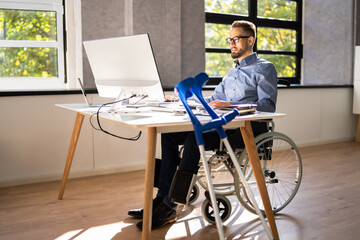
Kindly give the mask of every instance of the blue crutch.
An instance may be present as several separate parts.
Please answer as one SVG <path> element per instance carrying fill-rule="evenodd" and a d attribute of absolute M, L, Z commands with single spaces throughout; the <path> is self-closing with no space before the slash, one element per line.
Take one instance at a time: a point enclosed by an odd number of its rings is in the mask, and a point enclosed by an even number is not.
<path fill-rule="evenodd" d="M 178 95 L 186 110 L 194 127 L 194 131 L 199 149 L 202 163 L 204 167 L 211 202 L 220 239 L 225 239 L 222 221 L 219 214 L 219 210 L 216 199 L 207 160 L 206 161 L 204 143 L 202 133 L 207 131 L 216 130 L 225 146 L 233 163 L 242 183 L 246 190 L 255 208 L 257 214 L 258 214 L 267 234 L 270 240 L 274 238 L 259 208 L 252 192 L 250 189 L 239 164 L 228 140 L 225 132 L 222 126 L 226 124 L 235 118 L 239 113 L 235 108 L 233 111 L 219 117 L 203 98 L 202 91 L 203 84 L 208 80 L 208 75 L 205 73 L 200 73 L 194 77 L 186 78 L 175 86 L 175 91 Z M 195 95 L 212 119 L 208 122 L 202 125 L 191 109 L 186 100 L 194 95 Z"/>

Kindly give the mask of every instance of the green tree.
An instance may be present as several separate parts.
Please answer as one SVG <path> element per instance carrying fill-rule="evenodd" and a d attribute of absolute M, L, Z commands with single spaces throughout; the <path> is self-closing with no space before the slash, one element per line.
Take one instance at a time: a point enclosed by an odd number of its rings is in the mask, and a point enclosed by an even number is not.
<path fill-rule="evenodd" d="M 286 20 L 295 21 L 296 19 L 296 2 L 285 0 L 261 0 L 257 2 L 258 8 L 257 7 L 258 13 L 258 17 L 270 18 Z"/>
<path fill-rule="evenodd" d="M 248 1 L 246 0 L 205 0 L 205 11 L 210 12 L 226 13 L 242 15 L 248 15 Z"/>
<path fill-rule="evenodd" d="M 281 51 L 295 52 L 296 48 L 296 31 L 289 29 L 268 28 L 258 27 L 257 32 L 257 49 L 262 50 Z M 292 21 L 296 20 L 296 2 L 281 0 L 262 0 L 258 2 L 258 18 L 268 18 Z M 226 13 L 242 15 L 248 15 L 248 0 L 205 0 L 205 10 L 209 12 Z M 213 48 L 229 48 L 225 41 L 229 33 L 230 25 L 220 24 L 215 24 L 205 23 L 205 46 Z M 232 60 L 230 54 L 212 53 L 206 53 L 206 70 L 210 76 L 224 76 L 232 64 Z M 259 56 L 272 62 L 275 66 L 278 72 L 278 77 L 294 77 L 296 68 L 296 60 L 294 56 L 259 54 Z"/>
<path fill-rule="evenodd" d="M 56 41 L 57 38 L 56 33 L 56 13 L 49 11 L 35 11 L 27 10 L 5 9 L 0 9 L 0 40 L 31 41 Z M 0 47 L 0 77 L 52 77 L 58 75 L 57 64 L 57 48 L 39 47 Z"/>

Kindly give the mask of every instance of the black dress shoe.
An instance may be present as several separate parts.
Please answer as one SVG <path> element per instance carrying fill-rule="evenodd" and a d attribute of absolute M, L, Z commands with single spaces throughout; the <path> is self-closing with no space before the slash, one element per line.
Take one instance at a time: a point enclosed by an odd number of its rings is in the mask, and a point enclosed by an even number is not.
<path fill-rule="evenodd" d="M 154 229 L 159 228 L 171 223 L 175 222 L 177 219 L 176 214 L 176 210 L 173 209 L 169 207 L 164 203 L 162 202 L 154 211 L 152 217 L 152 224 L 151 229 Z M 142 220 L 135 225 L 141 230 L 142 230 L 143 222 Z"/>
<path fill-rule="evenodd" d="M 136 218 L 142 219 L 143 217 L 143 209 L 135 209 L 128 211 L 128 215 L 129 215 Z M 159 197 L 155 197 L 157 198 L 153 199 L 153 212 L 160 204 L 161 202 L 162 204 L 163 198 Z"/>

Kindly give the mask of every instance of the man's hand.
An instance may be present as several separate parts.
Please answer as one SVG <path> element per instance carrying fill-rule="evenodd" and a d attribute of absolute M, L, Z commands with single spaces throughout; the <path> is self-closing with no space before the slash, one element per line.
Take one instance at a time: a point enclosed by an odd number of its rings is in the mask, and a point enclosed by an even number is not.
<path fill-rule="evenodd" d="M 215 101 L 209 103 L 210 106 L 215 107 L 224 107 L 232 105 L 231 102 L 227 102 L 219 100 L 215 100 Z"/>
<path fill-rule="evenodd" d="M 175 96 L 171 96 L 167 95 L 166 97 L 165 95 L 165 102 L 174 102 L 179 101 L 179 98 Z"/>

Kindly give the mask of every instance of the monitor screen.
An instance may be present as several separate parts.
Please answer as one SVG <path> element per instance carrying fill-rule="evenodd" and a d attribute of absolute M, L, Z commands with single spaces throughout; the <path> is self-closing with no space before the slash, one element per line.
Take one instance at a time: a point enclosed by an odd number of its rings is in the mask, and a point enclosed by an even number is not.
<path fill-rule="evenodd" d="M 148 34 L 142 34 L 138 35 L 127 36 L 103 39 L 84 41 L 83 44 L 95 79 L 95 83 L 100 97 L 117 98 L 121 92 L 120 98 L 125 98 L 134 95 L 141 97 L 149 96 L 145 99 L 153 101 L 164 101 L 164 95 L 156 63 Z"/>

